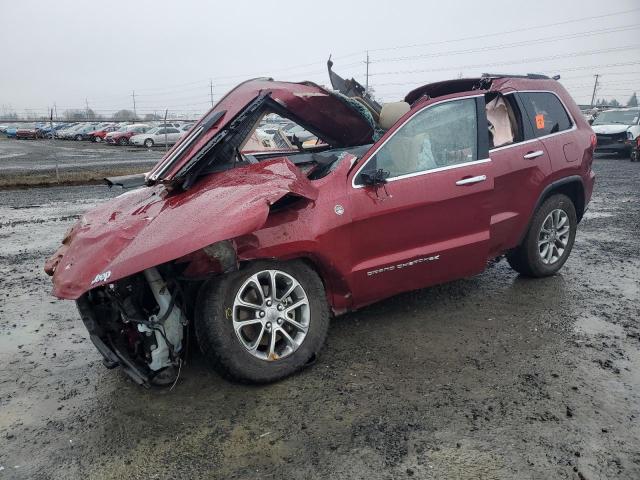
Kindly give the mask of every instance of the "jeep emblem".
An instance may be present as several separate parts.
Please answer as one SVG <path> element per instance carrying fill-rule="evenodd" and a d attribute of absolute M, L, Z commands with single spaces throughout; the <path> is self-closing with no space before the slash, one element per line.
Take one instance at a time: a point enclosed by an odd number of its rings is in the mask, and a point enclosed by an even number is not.
<path fill-rule="evenodd" d="M 93 285 L 97 283 L 104 282 L 109 279 L 111 275 L 111 271 L 106 271 L 104 272 L 99 274 L 95 276 L 96 277 L 92 280 L 91 285 Z"/>

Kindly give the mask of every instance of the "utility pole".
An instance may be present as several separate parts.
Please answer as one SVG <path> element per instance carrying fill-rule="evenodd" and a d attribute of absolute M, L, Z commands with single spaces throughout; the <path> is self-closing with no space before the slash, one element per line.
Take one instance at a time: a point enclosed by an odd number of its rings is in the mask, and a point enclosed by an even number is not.
<path fill-rule="evenodd" d="M 56 103 L 54 101 L 54 105 L 53 109 L 54 108 L 56 122 L 58 120 L 57 107 Z"/>
<path fill-rule="evenodd" d="M 134 121 L 134 123 L 137 117 L 136 108 L 135 94 L 135 90 L 133 90 L 132 93 L 133 105 Z"/>
<path fill-rule="evenodd" d="M 50 125 L 51 141 L 53 145 L 55 142 L 55 133 L 53 129 L 53 123 L 54 109 L 50 109 Z M 57 155 L 57 151 L 53 148 L 53 151 L 55 159 L 55 166 L 56 182 L 60 184 L 59 171 L 59 164 Z"/>
<path fill-rule="evenodd" d="M 88 121 L 89 119 L 89 109 L 88 100 L 89 99 L 85 98 L 86 112 L 86 117 Z"/>
<path fill-rule="evenodd" d="M 165 109 L 164 121 L 164 125 L 165 139 L 165 153 L 168 149 L 167 130 L 167 129 L 166 125 L 168 113 L 168 109 Z"/>
<path fill-rule="evenodd" d="M 214 106 L 213 91 L 213 83 L 211 78 L 210 80 L 210 96 L 211 104 L 212 108 Z"/>
<path fill-rule="evenodd" d="M 595 74 L 595 79 L 592 97 L 591 102 L 591 106 L 593 109 L 596 93 L 598 85 L 599 74 Z"/>
<path fill-rule="evenodd" d="M 367 49 L 366 56 L 366 62 L 365 60 L 366 67 L 366 76 L 365 89 L 365 93 L 368 93 L 369 89 L 369 66 L 370 62 L 368 50 Z"/>

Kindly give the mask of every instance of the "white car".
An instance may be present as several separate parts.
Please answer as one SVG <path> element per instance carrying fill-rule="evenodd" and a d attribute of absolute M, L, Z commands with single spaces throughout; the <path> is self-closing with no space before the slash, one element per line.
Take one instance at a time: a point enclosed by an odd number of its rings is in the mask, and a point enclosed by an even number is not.
<path fill-rule="evenodd" d="M 156 127 L 142 134 L 134 135 L 130 140 L 130 144 L 138 146 L 143 146 L 149 148 L 153 147 L 154 145 L 175 144 L 184 133 L 184 132 L 177 128 L 173 127 Z"/>
<path fill-rule="evenodd" d="M 640 108 L 637 107 L 606 110 L 602 112 L 597 116 L 592 124 L 592 128 L 597 138 L 597 144 L 596 151 L 603 153 L 615 153 L 629 158 L 634 149 L 637 139 L 640 135 Z"/>

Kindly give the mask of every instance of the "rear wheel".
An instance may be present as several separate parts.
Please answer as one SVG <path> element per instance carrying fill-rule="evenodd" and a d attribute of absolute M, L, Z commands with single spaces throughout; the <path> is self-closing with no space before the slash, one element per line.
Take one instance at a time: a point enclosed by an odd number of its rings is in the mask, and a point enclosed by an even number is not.
<path fill-rule="evenodd" d="M 122 137 L 118 140 L 118 144 L 121 146 L 125 146 L 129 143 L 127 138 L 126 137 Z"/>
<path fill-rule="evenodd" d="M 526 236 L 522 244 L 507 255 L 507 259 L 511 267 L 521 274 L 534 277 L 542 277 L 555 274 L 565 263 L 570 253 L 574 243 L 577 225 L 577 216 L 573 202 L 566 195 L 556 194 L 545 200 L 535 213 Z"/>
<path fill-rule="evenodd" d="M 245 382 L 262 383 L 276 381 L 297 371 L 314 359 L 324 343 L 329 323 L 329 311 L 322 282 L 316 273 L 303 262 L 257 262 L 241 270 L 206 282 L 200 290 L 196 307 L 195 331 L 200 348 L 214 369 L 225 377 Z"/>
<path fill-rule="evenodd" d="M 639 161 L 639 157 L 640 153 L 638 149 L 636 148 L 634 148 L 631 153 L 630 157 L 630 161 L 632 162 L 636 162 Z"/>

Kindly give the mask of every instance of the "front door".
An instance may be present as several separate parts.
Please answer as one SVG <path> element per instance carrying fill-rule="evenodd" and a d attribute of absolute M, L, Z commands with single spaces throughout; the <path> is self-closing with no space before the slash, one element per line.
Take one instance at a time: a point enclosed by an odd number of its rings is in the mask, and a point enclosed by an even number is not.
<path fill-rule="evenodd" d="M 400 125 L 394 126 L 349 177 L 352 218 L 351 232 L 353 265 L 349 277 L 354 306 L 358 307 L 397 293 L 475 274 L 483 270 L 487 261 L 489 242 L 490 198 L 493 190 L 493 178 L 487 151 L 486 118 L 484 114 L 484 99 L 480 96 L 440 100 L 416 107 L 412 115 Z M 381 170 L 388 175 L 386 185 L 367 186 L 362 174 Z"/>

